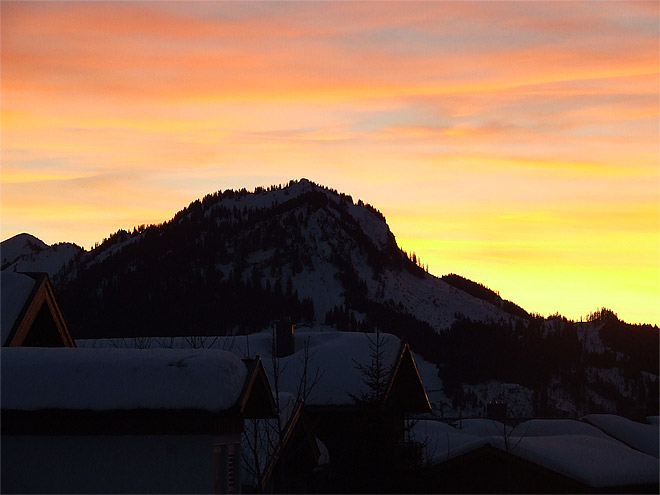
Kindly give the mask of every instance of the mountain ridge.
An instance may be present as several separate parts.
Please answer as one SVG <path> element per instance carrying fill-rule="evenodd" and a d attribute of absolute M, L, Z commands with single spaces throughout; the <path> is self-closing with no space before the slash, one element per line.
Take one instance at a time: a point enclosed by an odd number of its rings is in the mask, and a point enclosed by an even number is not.
<path fill-rule="evenodd" d="M 454 274 L 439 278 L 426 272 L 414 258 L 400 249 L 382 214 L 377 209 L 338 191 L 304 180 L 263 188 L 219 191 L 194 201 L 162 225 L 136 226 L 131 233 L 120 229 L 90 251 L 80 251 L 52 278 L 74 338 L 170 337 L 188 335 L 227 335 L 261 331 L 272 320 L 286 318 L 303 325 L 327 325 L 343 331 L 386 331 L 408 341 L 415 352 L 436 369 L 451 404 L 439 404 L 440 411 L 483 411 L 484 404 L 492 398 L 494 383 L 523 397 L 524 410 L 547 415 L 576 415 L 599 411 L 630 415 L 657 414 L 658 327 L 622 323 L 609 309 L 595 312 L 589 322 L 575 323 L 557 315 L 546 318 L 531 314 L 484 286 Z"/>
<path fill-rule="evenodd" d="M 83 265 L 101 262 L 132 243 L 138 242 L 146 230 L 181 222 L 201 208 L 207 216 L 212 215 L 215 208 L 263 209 L 276 207 L 309 193 L 318 192 L 338 198 L 348 206 L 348 211 L 358 223 L 366 237 L 373 241 L 377 249 L 403 252 L 408 260 L 396 260 L 410 272 L 420 274 L 424 272 L 423 267 L 413 261 L 399 248 L 383 214 L 373 206 L 360 200 L 354 203 L 351 196 L 328 187 L 317 184 L 305 178 L 296 181 L 292 179 L 287 185 L 259 186 L 252 191 L 246 189 L 217 191 L 194 201 L 174 215 L 172 219 L 160 224 L 134 226 L 132 233 L 121 229 L 106 238 L 88 251 L 71 242 L 60 242 L 50 246 L 29 233 L 18 234 L 1 242 L 2 256 L 2 269 L 10 269 L 14 271 L 46 271 L 61 284 L 63 277 L 58 272 L 75 259 L 80 258 Z M 452 273 L 438 277 L 426 272 L 430 276 L 440 279 L 448 285 L 475 298 L 486 302 L 510 315 L 529 319 L 529 313 L 513 302 L 501 298 L 499 294 L 480 283 Z M 61 249 L 67 250 L 58 259 L 48 262 L 41 259 Z M 75 269 L 63 278 L 71 278 Z"/>
<path fill-rule="evenodd" d="M 352 197 L 302 179 L 282 187 L 256 188 L 254 192 L 228 190 L 211 194 L 192 202 L 162 225 L 135 228 L 132 234 L 120 230 L 81 258 L 77 271 L 91 269 L 126 250 L 133 251 L 138 258 L 138 244 L 144 244 L 144 239 L 159 236 L 180 259 L 191 257 L 199 260 L 198 266 L 189 266 L 190 271 L 201 270 L 207 276 L 228 280 L 231 276 L 245 283 L 258 279 L 262 288 L 286 283 L 302 298 L 313 299 L 316 307 L 315 320 L 323 322 L 328 314 L 343 306 L 345 312 L 359 320 L 360 302 L 364 298 L 381 299 L 402 305 L 409 311 L 415 311 L 437 331 L 448 328 L 458 314 L 467 314 L 476 319 L 508 319 L 512 316 L 490 301 L 480 300 L 428 273 L 415 263 L 399 248 L 381 212 L 360 201 L 354 203 Z M 158 254 L 158 244 L 149 242 Z M 154 256 L 168 257 L 167 251 Z M 68 285 L 61 278 L 57 284 Z"/>

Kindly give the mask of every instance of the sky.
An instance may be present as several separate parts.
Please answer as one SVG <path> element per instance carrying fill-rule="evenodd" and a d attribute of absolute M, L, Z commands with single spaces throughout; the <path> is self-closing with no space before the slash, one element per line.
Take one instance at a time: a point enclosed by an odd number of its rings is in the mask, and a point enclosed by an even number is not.
<path fill-rule="evenodd" d="M 50 244 L 69 240 L 88 249 L 119 229 L 166 221 L 194 200 L 221 189 L 266 186 L 304 177 L 372 204 L 384 214 L 401 248 L 417 254 L 433 274 L 457 273 L 488 286 L 529 311 L 546 315 L 558 313 L 576 320 L 605 305 L 628 322 L 660 324 L 659 13 L 656 1 L 258 2 L 0 2 L 1 68 L 1 239 L 26 231 Z"/>

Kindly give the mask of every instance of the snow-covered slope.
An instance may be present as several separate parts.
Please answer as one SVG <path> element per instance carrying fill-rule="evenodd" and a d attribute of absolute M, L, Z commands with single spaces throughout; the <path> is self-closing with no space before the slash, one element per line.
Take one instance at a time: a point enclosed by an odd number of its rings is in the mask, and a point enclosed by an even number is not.
<path fill-rule="evenodd" d="M 2 270 L 18 272 L 46 272 L 51 278 L 76 256 L 84 250 L 73 243 L 60 243 L 49 246 L 37 238 L 29 234 L 23 233 L 3 241 L 0 245 L 0 250 L 2 258 Z"/>
<path fill-rule="evenodd" d="M 121 231 L 84 256 L 62 279 L 65 307 L 71 298 L 72 322 L 80 321 L 77 312 L 91 310 L 108 297 L 124 299 L 130 291 L 138 291 L 136 306 L 171 305 L 167 300 L 176 300 L 184 321 L 197 321 L 206 333 L 222 333 L 233 326 L 245 329 L 242 317 L 233 315 L 233 322 L 214 328 L 214 322 L 197 318 L 202 312 L 223 311 L 226 322 L 236 306 L 224 308 L 216 304 L 205 310 L 194 301 L 208 299 L 208 293 L 226 301 L 247 287 L 251 293 L 241 296 L 260 306 L 258 328 L 281 315 L 265 313 L 274 298 L 272 305 L 281 304 L 278 293 L 301 301 L 306 308 L 304 321 L 330 324 L 345 330 L 371 330 L 378 325 L 373 315 L 383 315 L 383 309 L 413 316 L 437 332 L 447 329 L 459 314 L 480 321 L 511 321 L 517 318 L 496 305 L 473 296 L 428 273 L 411 261 L 399 247 L 382 214 L 373 207 L 334 190 L 300 179 L 283 187 L 257 188 L 253 193 L 245 190 L 219 192 L 192 203 L 169 222 L 130 233 Z M 77 296 L 82 293 L 95 294 L 99 301 L 81 304 Z M 296 315 L 289 302 L 289 306 L 282 309 L 283 314 Z M 114 325 L 130 329 L 131 321 Z M 133 312 L 131 308 L 117 308 L 116 312 Z M 190 309 L 185 306 L 188 297 Z M 143 282 L 144 288 L 136 289 Z"/>
<path fill-rule="evenodd" d="M 47 244 L 35 237 L 26 233 L 18 234 L 0 243 L 0 249 L 2 260 L 2 264 L 3 270 L 5 265 L 13 263 L 21 257 L 33 254 L 36 254 L 48 248 Z"/>
<path fill-rule="evenodd" d="M 250 210 L 254 210 L 272 208 L 309 193 L 324 192 L 327 197 L 341 199 L 346 202 L 348 212 L 359 224 L 367 235 L 381 248 L 386 248 L 390 231 L 382 216 L 372 209 L 359 202 L 355 205 L 351 197 L 318 185 L 302 177 L 299 181 L 291 181 L 288 186 L 281 189 L 268 189 L 258 188 L 254 193 L 240 192 L 230 197 L 223 197 L 221 202 L 208 209 L 206 215 L 211 215 L 218 206 Z"/>

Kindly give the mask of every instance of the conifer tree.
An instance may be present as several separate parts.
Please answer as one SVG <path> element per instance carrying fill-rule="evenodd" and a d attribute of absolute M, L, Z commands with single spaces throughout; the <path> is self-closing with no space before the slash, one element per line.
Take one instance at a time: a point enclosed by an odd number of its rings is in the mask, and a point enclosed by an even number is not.
<path fill-rule="evenodd" d="M 383 359 L 385 340 L 381 332 L 377 328 L 374 336 L 366 335 L 369 341 L 370 355 L 371 364 L 367 365 L 353 360 L 356 369 L 360 371 L 362 375 L 363 383 L 367 386 L 367 390 L 358 395 L 350 394 L 351 398 L 358 404 L 371 405 L 383 404 L 391 372 L 391 366 L 386 366 Z"/>

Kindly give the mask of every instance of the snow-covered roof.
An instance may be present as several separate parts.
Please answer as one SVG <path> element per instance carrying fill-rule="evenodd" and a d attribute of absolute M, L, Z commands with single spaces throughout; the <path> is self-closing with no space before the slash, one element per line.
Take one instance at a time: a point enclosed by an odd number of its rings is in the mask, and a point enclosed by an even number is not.
<path fill-rule="evenodd" d="M 490 419 L 482 419 L 479 418 L 475 419 L 466 419 L 460 421 L 459 428 L 461 432 L 485 438 L 500 437 L 505 434 L 510 434 L 512 430 L 510 426 L 498 421 Z"/>
<path fill-rule="evenodd" d="M 463 420 L 461 430 L 445 423 L 433 421 L 420 421 L 413 426 L 414 440 L 425 442 L 425 459 L 432 463 L 440 463 L 489 445 L 587 485 L 595 488 L 651 484 L 657 483 L 659 474 L 657 459 L 627 446 L 588 424 L 570 420 L 533 420 L 522 423 L 514 429 L 507 429 L 506 442 L 503 423 L 485 419 Z"/>
<path fill-rule="evenodd" d="M 26 275 L 18 273 L 6 271 L 0 271 L 0 302 L 1 324 L 1 344 L 4 345 L 12 330 L 36 283 L 34 279 Z"/>
<path fill-rule="evenodd" d="M 513 437 L 533 437 L 579 435 L 586 435 L 611 441 L 615 441 L 613 438 L 594 426 L 580 421 L 569 419 L 535 419 L 521 423 L 515 427 L 511 435 Z"/>
<path fill-rule="evenodd" d="M 34 348 L 3 348 L 1 352 L 2 408 L 27 411 L 49 409 L 78 410 L 113 410 L 158 409 L 224 411 L 236 404 L 241 395 L 247 376 L 247 368 L 243 361 L 231 353 L 218 350 L 128 349 Z"/>
<path fill-rule="evenodd" d="M 303 371 L 302 355 L 300 351 L 303 343 L 308 339 L 311 358 L 307 373 L 308 377 L 314 377 L 318 370 L 320 379 L 307 399 L 307 404 L 318 405 L 330 404 L 335 405 L 354 404 L 354 397 L 369 392 L 363 373 L 358 368 L 358 364 L 369 367 L 372 361 L 371 339 L 375 340 L 375 334 L 337 332 L 329 333 L 320 333 L 314 332 L 306 334 L 302 332 L 297 336 L 297 352 L 283 359 L 283 365 L 291 368 L 291 372 L 286 374 L 283 381 L 290 390 L 297 386 Z M 401 342 L 397 337 L 389 334 L 381 334 L 382 366 L 389 371 L 395 364 L 400 352 Z"/>
<path fill-rule="evenodd" d="M 658 458 L 659 457 L 659 429 L 658 425 L 639 423 L 620 416 L 605 414 L 590 414 L 582 419 L 600 429 L 609 435 L 634 448 L 640 451 Z"/>
<path fill-rule="evenodd" d="M 659 467 L 657 459 L 628 447 L 618 442 L 590 435 L 556 435 L 554 436 L 540 436 L 522 437 L 514 442 L 513 454 L 593 487 L 609 487 L 658 483 Z"/>
<path fill-rule="evenodd" d="M 446 423 L 437 421 L 419 420 L 412 427 L 412 432 L 413 440 L 423 443 L 424 447 L 424 460 L 432 464 L 440 463 L 461 455 L 475 450 L 488 444 L 488 439 L 481 436 L 463 432 Z"/>
<path fill-rule="evenodd" d="M 306 398 L 306 405 L 347 405 L 355 403 L 352 396 L 358 396 L 369 391 L 364 381 L 364 375 L 358 368 L 356 362 L 365 366 L 371 366 L 372 343 L 376 334 L 357 333 L 333 331 L 295 331 L 295 353 L 280 359 L 279 391 L 291 393 L 297 395 L 304 369 L 304 346 L 308 343 L 309 359 L 307 374 L 309 382 L 317 375 L 319 379 Z M 272 332 L 264 331 L 256 334 L 217 338 L 213 337 L 207 338 L 205 343 L 213 348 L 226 349 L 241 358 L 261 355 L 269 380 L 273 387 Z M 382 333 L 381 337 L 382 365 L 389 370 L 395 365 L 401 351 L 401 342 L 396 336 Z M 193 338 L 156 338 L 148 340 L 151 348 L 158 347 L 189 348 Z M 135 343 L 130 339 L 112 340 L 90 340 L 77 340 L 79 347 L 108 347 L 122 345 L 131 346 Z"/>

